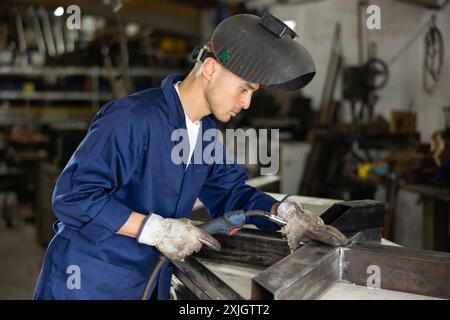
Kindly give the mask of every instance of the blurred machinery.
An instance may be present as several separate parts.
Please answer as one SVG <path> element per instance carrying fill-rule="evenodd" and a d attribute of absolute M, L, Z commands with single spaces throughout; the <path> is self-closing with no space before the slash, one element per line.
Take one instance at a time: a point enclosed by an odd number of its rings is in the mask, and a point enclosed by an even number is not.
<path fill-rule="evenodd" d="M 382 88 L 387 84 L 389 71 L 387 64 L 383 61 L 375 57 L 375 50 L 376 46 L 373 42 L 370 46 L 371 49 L 368 61 L 364 64 L 360 66 L 353 66 L 345 67 L 343 71 L 343 94 L 342 92 L 343 99 L 349 101 L 351 109 L 352 122 L 369 122 L 373 120 L 375 104 L 378 99 L 376 91 Z M 357 109 L 359 104 L 359 112 Z"/>
<path fill-rule="evenodd" d="M 438 169 L 431 182 L 431 184 L 435 186 L 440 187 L 450 188 L 450 106 L 443 108 L 445 119 L 445 129 L 434 134 L 433 135 L 431 143 L 431 150 L 433 158 L 438 168 Z"/>
<path fill-rule="evenodd" d="M 425 91 L 430 94 L 434 91 L 439 80 L 441 76 L 444 60 L 444 44 L 443 37 L 441 31 L 437 28 L 436 23 L 436 15 L 433 15 L 430 22 L 430 26 L 425 38 L 424 66 L 423 67 L 423 86 Z"/>

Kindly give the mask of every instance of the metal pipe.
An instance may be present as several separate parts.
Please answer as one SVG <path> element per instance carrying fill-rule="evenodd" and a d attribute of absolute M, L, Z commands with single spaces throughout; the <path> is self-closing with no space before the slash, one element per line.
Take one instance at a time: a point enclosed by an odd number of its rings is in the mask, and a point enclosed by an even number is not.
<path fill-rule="evenodd" d="M 357 6 L 357 37 L 358 43 L 358 61 L 360 65 L 364 64 L 365 60 L 364 47 L 364 41 L 363 37 L 364 23 L 363 15 L 364 13 L 363 8 L 367 6 L 367 1 L 363 0 L 359 0 Z"/>
<path fill-rule="evenodd" d="M 38 10 L 38 15 L 39 15 L 41 19 L 44 32 L 46 45 L 49 56 L 54 56 L 56 55 L 56 51 L 55 44 L 49 19 L 48 14 L 46 9 L 42 7 L 41 6 Z"/>

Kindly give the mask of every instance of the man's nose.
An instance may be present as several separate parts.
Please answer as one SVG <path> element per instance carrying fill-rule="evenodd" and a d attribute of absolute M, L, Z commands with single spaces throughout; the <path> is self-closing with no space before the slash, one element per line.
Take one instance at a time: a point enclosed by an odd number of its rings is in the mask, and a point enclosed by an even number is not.
<path fill-rule="evenodd" d="M 247 110 L 250 106 L 252 95 L 251 93 L 246 95 L 241 99 L 240 107 L 243 109 Z"/>

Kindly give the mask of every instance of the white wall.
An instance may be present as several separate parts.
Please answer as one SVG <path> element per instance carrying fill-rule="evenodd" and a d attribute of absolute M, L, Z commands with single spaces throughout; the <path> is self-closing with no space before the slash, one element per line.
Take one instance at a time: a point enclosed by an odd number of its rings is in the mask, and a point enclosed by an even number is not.
<path fill-rule="evenodd" d="M 444 127 L 444 121 L 442 109 L 443 105 L 450 105 L 450 4 L 438 14 L 437 24 L 443 33 L 445 48 L 444 69 L 439 83 L 432 95 L 426 94 L 422 86 L 422 72 L 424 52 L 424 31 L 417 40 L 390 68 L 390 77 L 387 86 L 379 91 L 380 99 L 376 106 L 376 113 L 381 113 L 386 119 L 390 119 L 391 110 L 412 110 L 418 113 L 418 130 L 423 141 L 429 141 L 433 132 Z M 341 22 L 341 31 L 345 64 L 349 65 L 358 64 L 357 22 L 357 0 L 325 0 L 314 3 L 282 5 L 266 0 L 259 0 L 248 3 L 252 6 L 261 6 L 268 5 L 271 12 L 283 20 L 295 20 L 297 25 L 296 30 L 299 35 L 299 40 L 311 51 L 316 63 L 317 73 L 316 77 L 310 85 L 304 89 L 305 94 L 313 96 L 315 108 L 318 107 L 325 79 L 335 22 Z M 379 5 L 381 9 L 381 30 L 364 30 L 365 40 L 377 42 L 378 47 L 377 56 L 388 63 L 396 54 L 430 18 L 432 11 L 423 8 L 418 6 L 391 0 L 376 0 L 369 3 Z M 340 89 L 338 85 L 336 92 L 340 97 Z"/>

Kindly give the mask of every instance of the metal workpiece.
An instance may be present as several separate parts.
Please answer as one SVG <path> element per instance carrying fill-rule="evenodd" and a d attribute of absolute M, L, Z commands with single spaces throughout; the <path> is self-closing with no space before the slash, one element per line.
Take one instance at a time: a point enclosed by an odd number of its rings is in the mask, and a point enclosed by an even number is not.
<path fill-rule="evenodd" d="M 384 289 L 395 294 L 413 294 L 420 298 L 443 298 L 450 299 L 450 253 L 410 249 L 380 244 L 383 226 L 384 204 L 376 201 L 364 200 L 338 203 L 332 206 L 321 215 L 326 224 L 331 224 L 346 234 L 349 240 L 348 246 L 332 247 L 307 239 L 303 239 L 302 247 L 290 254 L 284 233 L 278 232 L 269 232 L 253 229 L 243 229 L 233 236 L 216 235 L 222 246 L 222 251 L 218 252 L 206 249 L 182 262 L 175 262 L 175 274 L 184 286 L 184 292 L 191 292 L 193 298 L 206 299 L 242 299 L 241 295 L 199 261 L 218 263 L 231 269 L 235 266 L 242 266 L 253 270 L 255 275 L 248 279 L 250 287 L 246 299 L 317 299 L 323 297 L 335 287 L 344 284 L 350 284 L 359 290 L 370 287 L 373 273 L 378 271 L 378 289 Z"/>
<path fill-rule="evenodd" d="M 339 281 L 366 287 L 373 267 L 379 271 L 379 289 L 384 289 L 446 299 L 450 299 L 450 254 L 441 252 L 408 249 L 400 247 L 388 246 L 373 242 L 362 242 L 352 244 L 347 247 L 334 248 L 310 244 L 301 248 L 253 278 L 252 291 L 252 299 L 316 299 Z"/>
<path fill-rule="evenodd" d="M 322 292 L 339 280 L 340 262 L 340 250 L 335 248 L 323 245 L 314 245 L 310 244 L 302 247 L 277 263 L 262 272 L 252 279 L 252 298 L 269 300 L 276 299 L 314 299 Z"/>
<path fill-rule="evenodd" d="M 207 258 L 216 261 L 220 261 L 235 265 L 239 265 L 257 267 L 269 267 L 290 254 L 285 234 L 280 232 L 270 232 L 254 229 L 244 228 L 232 237 L 224 235 L 216 235 L 217 240 L 222 244 L 222 250 L 218 252 L 204 248 L 197 257 Z M 347 235 L 351 241 L 358 241 L 362 240 L 371 241 L 381 241 L 384 213 L 384 203 L 370 200 L 342 202 L 333 205 L 320 216 L 326 223 L 334 226 Z M 276 216 L 262 212 L 262 214 L 270 220 L 280 225 L 286 224 L 282 219 L 276 219 Z M 306 238 L 302 238 L 302 244 L 319 244 L 316 242 Z"/>
<path fill-rule="evenodd" d="M 216 239 L 221 243 L 221 251 L 217 252 L 205 247 L 198 253 L 186 258 L 184 262 L 178 261 L 174 261 L 174 275 L 176 279 L 173 282 L 174 291 L 184 299 L 243 299 L 243 297 L 232 288 L 223 280 L 217 276 L 199 260 L 228 265 L 247 267 L 261 271 L 287 256 L 289 252 L 286 240 L 281 233 L 266 232 L 254 229 L 243 229 L 232 237 L 220 234 L 215 235 Z"/>
<path fill-rule="evenodd" d="M 385 204 L 382 202 L 371 200 L 358 200 L 356 201 L 345 201 L 334 204 L 320 216 L 325 224 L 329 224 L 333 226 L 343 233 L 350 233 L 365 230 L 383 228 L 384 222 Z"/>
<path fill-rule="evenodd" d="M 289 249 L 284 234 L 277 232 L 267 232 L 255 229 L 250 229 L 244 228 L 237 233 L 232 237 L 224 235 L 215 235 L 216 239 L 220 242 L 222 247 L 220 252 L 204 248 L 194 256 L 206 259 L 210 261 L 225 263 L 240 266 L 250 266 L 258 268 L 267 268 L 285 257 L 289 254 Z"/>
<path fill-rule="evenodd" d="M 226 265 L 244 265 L 262 270 L 251 279 L 251 299 L 275 300 L 282 299 L 316 299 L 320 297 L 338 283 L 349 283 L 363 288 L 369 285 L 368 281 L 373 267 L 378 268 L 380 280 L 379 288 L 404 293 L 440 298 L 450 299 L 450 254 L 446 253 L 422 250 L 414 250 L 401 247 L 383 245 L 377 242 L 361 241 L 342 247 L 331 247 L 313 242 L 284 257 L 265 269 L 248 263 L 232 261 L 231 252 L 227 260 L 221 260 Z M 236 295 L 233 299 L 243 298 L 222 279 L 217 276 L 193 256 L 184 262 L 176 262 L 175 267 L 175 274 L 185 286 L 192 296 L 201 299 L 231 299 L 227 297 Z M 202 260 L 211 261 L 219 260 L 203 255 Z M 276 241 L 267 243 L 276 244 Z"/>
<path fill-rule="evenodd" d="M 190 291 L 193 296 L 189 298 L 195 298 L 203 300 L 241 300 L 244 298 L 240 295 L 217 276 L 196 259 L 192 257 L 186 257 L 184 261 L 173 261 L 174 267 L 174 275 L 183 283 L 187 290 L 184 291 Z"/>
<path fill-rule="evenodd" d="M 450 254 L 448 253 L 434 251 L 409 249 L 401 247 L 389 246 L 368 242 L 361 242 L 342 250 L 344 264 L 341 266 L 342 270 L 342 280 L 363 286 L 367 286 L 368 272 L 368 267 L 373 266 L 380 269 L 380 282 L 381 288 L 391 290 L 441 298 L 450 299 Z"/>

